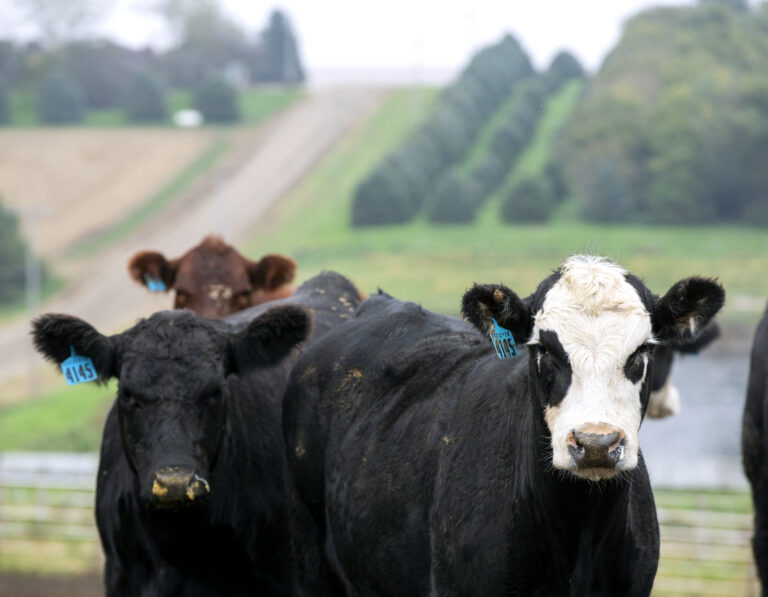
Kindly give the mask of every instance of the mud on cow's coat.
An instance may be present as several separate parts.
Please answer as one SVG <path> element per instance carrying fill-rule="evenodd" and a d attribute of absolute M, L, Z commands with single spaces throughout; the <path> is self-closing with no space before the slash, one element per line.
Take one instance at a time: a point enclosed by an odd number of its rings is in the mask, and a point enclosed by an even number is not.
<path fill-rule="evenodd" d="M 649 595 L 659 556 L 659 533 L 651 487 L 638 443 L 638 430 L 648 404 L 655 350 L 691 338 L 712 319 L 724 302 L 724 290 L 714 280 L 692 277 L 678 282 L 660 299 L 621 267 L 601 258 L 577 256 L 569 259 L 524 300 L 502 285 L 476 285 L 463 296 L 462 313 L 467 322 L 431 313 L 412 303 L 403 303 L 383 294 L 371 298 L 359 308 L 354 319 L 334 329 L 307 349 L 294 367 L 283 405 L 283 423 L 288 461 L 293 540 L 301 590 L 307 595 Z M 520 356 L 497 359 L 488 337 L 495 329 L 494 321 L 514 335 Z"/>

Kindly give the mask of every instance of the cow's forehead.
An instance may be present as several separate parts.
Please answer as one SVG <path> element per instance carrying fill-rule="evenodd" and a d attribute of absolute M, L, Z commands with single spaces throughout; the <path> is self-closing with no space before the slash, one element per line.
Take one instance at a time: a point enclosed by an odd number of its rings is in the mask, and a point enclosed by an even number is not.
<path fill-rule="evenodd" d="M 551 330 L 557 333 L 560 341 L 568 352 L 586 351 L 599 360 L 603 361 L 626 356 L 640 344 L 649 340 L 651 335 L 651 318 L 640 296 L 634 286 L 627 281 L 627 272 L 619 266 L 602 258 L 577 256 L 569 259 L 561 266 L 558 278 L 546 293 L 541 307 L 535 314 L 534 334 L 531 341 L 537 341 L 539 330 Z"/>

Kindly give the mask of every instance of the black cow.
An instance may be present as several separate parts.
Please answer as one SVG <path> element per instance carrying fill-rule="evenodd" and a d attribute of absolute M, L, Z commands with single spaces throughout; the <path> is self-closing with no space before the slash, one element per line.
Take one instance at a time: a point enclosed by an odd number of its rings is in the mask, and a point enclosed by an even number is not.
<path fill-rule="evenodd" d="M 661 345 L 655 348 L 653 374 L 651 382 L 651 393 L 646 414 L 648 418 L 663 418 L 678 413 L 680 408 L 679 392 L 672 382 L 671 377 L 671 370 L 674 359 L 676 353 L 685 355 L 696 354 L 720 336 L 720 328 L 716 322 L 711 322 L 693 338 L 674 341 L 669 345 Z"/>
<path fill-rule="evenodd" d="M 285 501 L 283 448 L 279 422 L 280 402 L 289 369 L 288 355 L 309 333 L 311 320 L 306 310 L 292 305 L 273 308 L 236 330 L 228 324 L 199 318 L 186 311 L 159 312 L 119 335 L 105 336 L 80 319 L 65 315 L 46 314 L 33 322 L 35 347 L 50 360 L 60 363 L 70 356 L 70 346 L 78 354 L 91 358 L 101 380 L 119 379 L 118 395 L 105 423 L 97 481 L 96 518 L 106 559 L 105 584 L 109 596 L 290 595 L 294 593 Z"/>
<path fill-rule="evenodd" d="M 243 326 L 256 316 L 275 306 L 284 305 L 297 305 L 305 307 L 309 310 L 313 318 L 312 338 L 320 337 L 332 328 L 349 319 L 362 301 L 362 296 L 359 290 L 345 277 L 335 272 L 329 271 L 324 271 L 304 282 L 290 297 L 271 301 L 266 304 L 255 306 L 231 315 L 226 318 L 227 323 L 237 326 Z"/>
<path fill-rule="evenodd" d="M 768 461 L 765 454 L 768 449 L 768 437 L 766 437 L 766 426 L 768 419 L 768 309 L 764 315 L 757 328 L 753 341 L 747 390 L 743 417 L 742 436 L 742 455 L 744 471 L 750 483 L 754 507 L 754 527 L 753 550 L 764 595 L 768 595 Z"/>
<path fill-rule="evenodd" d="M 659 555 L 659 533 L 651 487 L 638 445 L 638 431 L 649 397 L 654 348 L 686 338 L 708 323 L 724 302 L 724 291 L 715 281 L 694 277 L 677 282 L 661 300 L 621 267 L 597 257 L 570 257 L 525 300 L 501 285 L 476 285 L 465 294 L 461 311 L 470 324 L 380 294 L 363 303 L 353 320 L 336 328 L 311 345 L 294 366 L 284 400 L 283 424 L 290 474 L 294 547 L 301 589 L 308 595 L 649 595 Z M 494 353 L 487 335 L 494 331 L 493 319 L 515 335 L 519 357 L 501 360 Z"/>

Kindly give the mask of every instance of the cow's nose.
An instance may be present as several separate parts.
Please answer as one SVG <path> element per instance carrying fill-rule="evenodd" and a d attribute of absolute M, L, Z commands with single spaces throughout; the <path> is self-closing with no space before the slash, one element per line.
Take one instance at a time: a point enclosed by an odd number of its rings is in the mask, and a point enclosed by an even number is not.
<path fill-rule="evenodd" d="M 207 495 L 210 491 L 210 486 L 206 480 L 198 475 L 191 468 L 176 466 L 169 466 L 157 470 L 153 476 L 152 491 L 153 495 L 161 505 L 178 505 L 189 504 Z"/>
<path fill-rule="evenodd" d="M 568 441 L 569 452 L 579 469 L 598 468 L 604 468 L 613 469 L 623 457 L 625 446 L 624 434 L 617 430 L 612 432 L 600 433 L 592 433 L 573 430 L 569 436 Z"/>

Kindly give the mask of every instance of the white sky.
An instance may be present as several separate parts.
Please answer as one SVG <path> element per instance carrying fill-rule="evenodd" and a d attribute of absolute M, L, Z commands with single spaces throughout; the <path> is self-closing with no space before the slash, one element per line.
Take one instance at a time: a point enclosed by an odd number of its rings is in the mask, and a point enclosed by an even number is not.
<path fill-rule="evenodd" d="M 299 37 L 301 54 L 308 71 L 316 78 L 346 72 L 351 78 L 364 72 L 388 72 L 395 78 L 428 79 L 442 78 L 459 70 L 474 50 L 496 40 L 505 32 L 512 32 L 539 67 L 545 66 L 558 49 L 566 49 L 574 53 L 588 69 L 595 70 L 619 38 L 623 20 L 650 6 L 690 4 L 691 0 L 499 0 L 392 0 L 373 2 L 365 0 L 283 0 L 278 4 L 240 0 L 219 0 L 226 12 L 253 32 L 263 27 L 272 8 L 278 6 L 287 12 Z M 132 46 L 152 45 L 160 48 L 168 41 L 163 24 L 150 10 L 154 0 L 111 0 L 111 10 L 97 29 Z M 24 20 L 14 8 L 21 0 L 0 0 L 0 35 L 25 36 Z"/>

